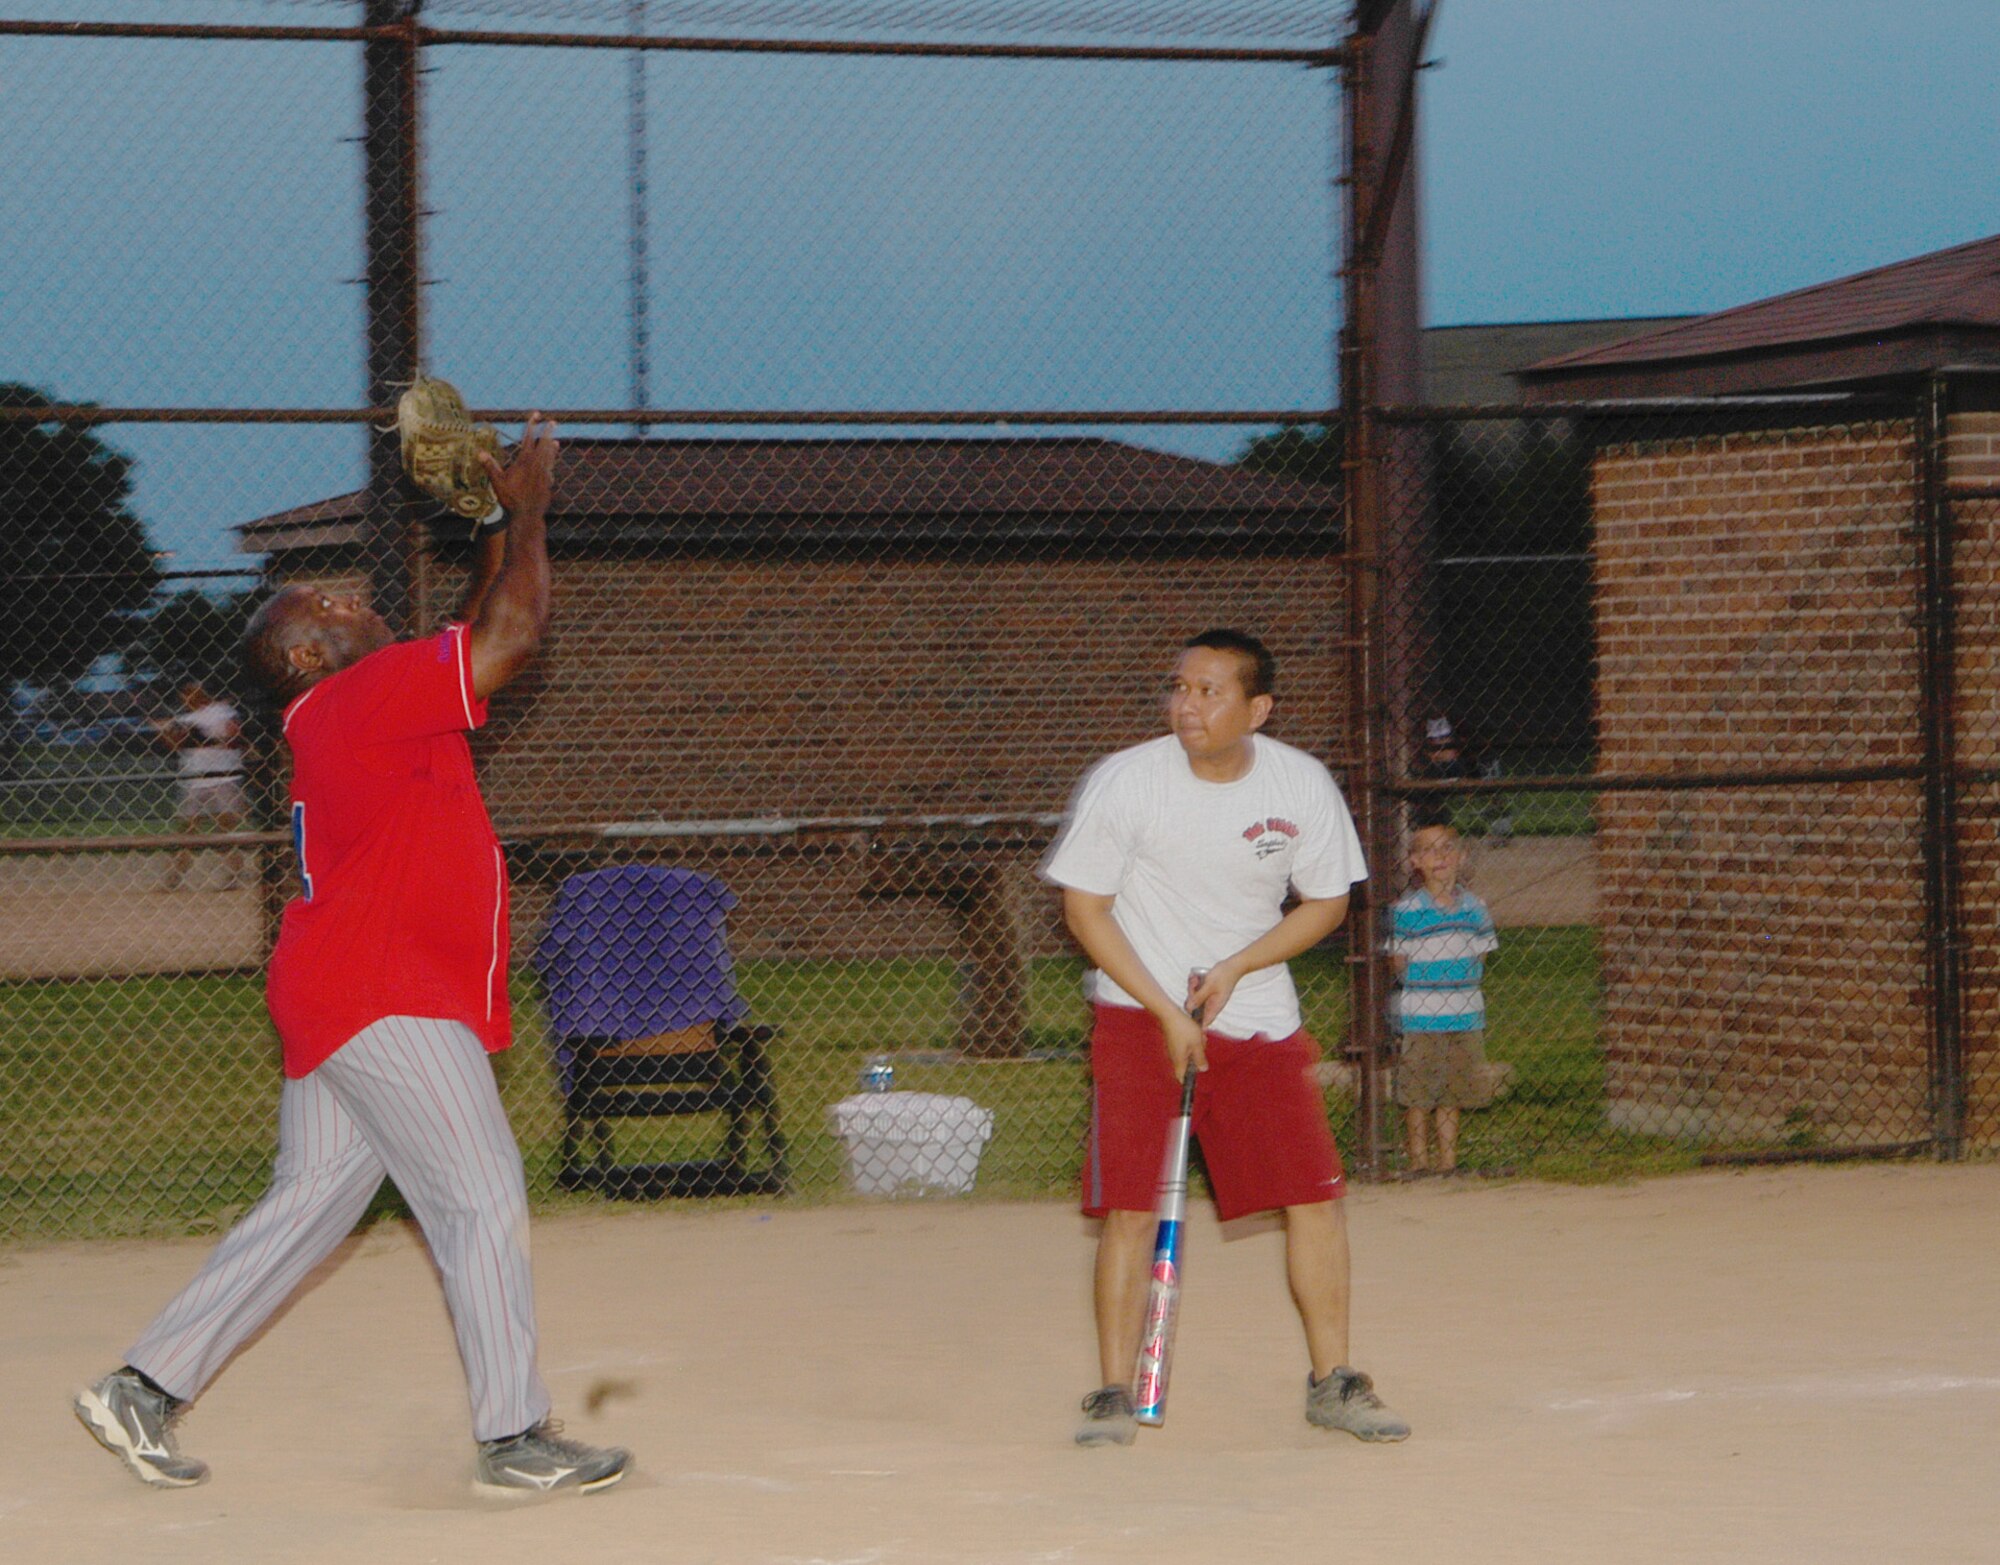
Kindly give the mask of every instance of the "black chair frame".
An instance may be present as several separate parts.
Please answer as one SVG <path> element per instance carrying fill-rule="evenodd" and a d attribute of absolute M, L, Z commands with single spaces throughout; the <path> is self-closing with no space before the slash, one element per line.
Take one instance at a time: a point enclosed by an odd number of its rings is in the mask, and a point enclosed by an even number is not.
<path fill-rule="evenodd" d="M 715 1028 L 715 1048 L 673 1053 L 606 1053 L 624 1040 L 568 1036 L 560 1041 L 573 1052 L 558 1183 L 565 1189 L 594 1191 L 607 1197 L 628 1199 L 783 1193 L 789 1177 L 786 1145 L 779 1121 L 767 1047 L 778 1030 L 765 1024 Z M 675 1162 L 619 1163 L 613 1159 L 611 1120 L 713 1113 L 725 1116 L 719 1157 Z M 762 1129 L 763 1156 L 752 1163 L 753 1131 Z"/>

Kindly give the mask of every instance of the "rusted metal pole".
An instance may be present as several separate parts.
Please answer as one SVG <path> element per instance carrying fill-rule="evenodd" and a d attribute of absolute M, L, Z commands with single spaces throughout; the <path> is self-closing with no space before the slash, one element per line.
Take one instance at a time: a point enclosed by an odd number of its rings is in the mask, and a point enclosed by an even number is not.
<path fill-rule="evenodd" d="M 651 405 L 649 307 L 650 276 L 649 255 L 649 159 L 647 54 L 635 48 L 628 61 L 627 141 L 630 173 L 628 197 L 629 283 L 631 318 L 631 402 L 642 409 Z M 628 0 L 628 20 L 631 33 L 643 34 L 646 20 L 643 0 Z M 647 426 L 636 421 L 630 427 L 631 436 L 642 437 Z"/>
<path fill-rule="evenodd" d="M 1351 987 L 1348 1051 L 1358 1068 L 1356 1171 L 1362 1178 L 1378 1179 L 1383 1171 L 1379 1090 L 1385 1055 L 1386 959 L 1383 953 L 1381 877 L 1386 876 L 1394 849 L 1392 802 L 1381 787 L 1384 758 L 1381 690 L 1385 626 L 1380 604 L 1381 507 L 1372 422 L 1376 260 L 1363 249 L 1363 236 L 1372 231 L 1379 194 L 1371 129 L 1372 34 L 1356 32 L 1343 47 L 1343 167 L 1344 213 L 1343 318 L 1339 341 L 1338 381 L 1343 445 L 1343 497 L 1347 580 L 1346 790 L 1372 874 L 1351 907 L 1348 920 Z"/>
<path fill-rule="evenodd" d="M 1956 594 L 1951 503 L 1943 469 L 1948 400 L 1945 379 L 1934 374 L 1926 384 L 1916 422 L 1917 529 L 1923 565 L 1918 621 L 1922 700 L 1923 850 L 1930 1079 L 1934 1136 L 1938 1157 L 1952 1160 L 1962 1156 L 1965 1118 L 1963 944 L 1956 675 Z"/>
<path fill-rule="evenodd" d="M 414 31 L 417 44 L 674 52 L 896 57 L 926 59 L 995 58 L 1034 60 L 1298 64 L 1321 69 L 1339 65 L 1338 51 L 1320 48 L 1189 46 L 1015 44 L 972 41 L 965 42 L 693 36 L 418 27 Z M 198 39 L 231 41 L 350 42 L 405 31 L 401 16 L 375 21 L 374 0 L 370 0 L 370 20 L 362 27 L 256 24 L 0 21 L 0 35 L 60 39 Z"/>
<path fill-rule="evenodd" d="M 1349 583 L 1349 791 L 1371 873 L 1350 916 L 1351 1048 L 1359 1066 L 1357 1161 L 1365 1178 L 1383 1172 L 1381 1087 L 1387 1062 L 1386 1011 L 1390 982 L 1386 919 L 1400 853 L 1398 785 L 1408 768 L 1413 696 L 1424 657 L 1421 603 L 1416 590 L 1428 562 L 1421 460 L 1413 432 L 1387 426 L 1377 415 L 1378 404 L 1420 401 L 1416 179 L 1416 78 L 1437 4 L 1418 6 L 1411 0 L 1359 0 L 1354 9 L 1354 30 L 1342 46 L 1345 142 L 1344 315 L 1340 349 L 1339 398 L 1344 431 L 1344 496 Z"/>
<path fill-rule="evenodd" d="M 421 360 L 421 282 L 418 100 L 420 48 L 416 17 L 422 0 L 367 0 L 367 21 L 372 31 L 363 48 L 367 380 L 370 405 L 389 407 L 415 376 Z M 416 537 L 412 507 L 402 480 L 398 442 L 393 430 L 370 427 L 364 555 L 374 604 L 400 636 L 415 627 Z"/>

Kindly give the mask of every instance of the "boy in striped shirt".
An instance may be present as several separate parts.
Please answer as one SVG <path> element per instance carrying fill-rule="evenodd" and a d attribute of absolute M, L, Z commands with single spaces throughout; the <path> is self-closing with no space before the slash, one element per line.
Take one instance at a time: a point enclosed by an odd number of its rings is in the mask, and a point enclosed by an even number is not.
<path fill-rule="evenodd" d="M 1394 1095 L 1405 1111 L 1407 1166 L 1411 1172 L 1451 1172 L 1456 1166 L 1460 1110 L 1482 1106 L 1491 1099 L 1490 1075 L 1484 1057 L 1485 1008 L 1481 985 L 1485 957 L 1499 946 L 1487 904 L 1460 882 L 1465 852 L 1455 829 L 1444 815 L 1425 814 L 1413 825 L 1410 860 L 1419 883 L 1393 906 L 1390 951 L 1400 983 L 1396 1011 L 1402 1038 Z"/>

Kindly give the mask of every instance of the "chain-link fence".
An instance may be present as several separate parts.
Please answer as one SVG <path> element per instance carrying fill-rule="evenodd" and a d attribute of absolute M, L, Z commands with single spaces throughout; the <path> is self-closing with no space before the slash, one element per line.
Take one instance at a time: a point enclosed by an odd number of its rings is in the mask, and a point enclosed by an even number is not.
<path fill-rule="evenodd" d="M 0 987 L 0 1231 L 17 1235 L 171 1230 L 226 1221 L 267 1178 L 278 1078 L 261 968 L 297 872 L 285 826 L 284 743 L 239 678 L 233 649 L 256 589 L 297 581 L 359 591 L 411 635 L 453 615 L 471 557 L 404 486 L 384 414 L 417 365 L 449 376 L 503 428 L 536 406 L 562 415 L 564 444 L 551 535 L 558 609 L 535 670 L 500 696 L 473 745 L 510 872 L 516 1047 L 496 1064 L 536 1191 L 1048 1194 L 1073 1188 L 1086 1114 L 1082 967 L 1034 870 L 1082 773 L 1097 756 L 1152 734 L 1177 643 L 1213 623 L 1255 628 L 1283 660 L 1284 736 L 1335 758 L 1344 718 L 1339 490 L 1235 461 L 1259 432 L 1325 415 L 1332 371 L 1337 6 L 738 4 L 189 0 L 59 31 L 81 8 L 16 4 L 0 44 L 16 146 L 42 146 L 15 191 L 23 248 L 0 317 L 20 353 L 0 481 L 22 533 L 6 581 L 14 597 Z M 1343 962 L 1333 951 L 1304 963 L 1315 1031 L 1342 1037 Z M 123 196 L 115 258 L 91 237 L 114 170 Z M 94 183 L 52 149 L 109 147 Z"/>
<path fill-rule="evenodd" d="M 1387 753 L 1413 856 L 1380 933 L 1405 973 L 1392 1001 L 1386 1059 L 1428 1058 L 1446 1038 L 1468 1059 L 1464 1086 L 1416 1099 L 1458 1107 L 1461 1163 L 1544 1170 L 1961 1148 L 1989 1136 L 1977 954 L 1971 991 L 1958 965 L 1991 919 L 1979 798 L 1990 623 L 1975 451 L 1952 482 L 1947 431 L 1967 453 L 1991 414 L 1950 414 L 1942 385 L 1918 395 L 1429 411 L 1378 416 L 1385 483 L 1385 644 L 1399 669 Z M 1383 1083 L 1392 1128 L 1418 1157 L 1438 1125 L 1397 1081 Z M 1422 851 L 1455 839 L 1457 857 Z"/>
<path fill-rule="evenodd" d="M 1739 1158 L 1979 1145 L 1991 1128 L 1984 927 L 1997 770 L 1982 725 L 1993 491 L 1951 479 L 1944 401 L 1844 399 L 1408 412 L 1331 422 L 1338 6 L 629 4 L 627 0 L 263 0 L 155 5 L 87 36 L 29 21 L 0 26 L 15 146 L 31 148 L 0 206 L 17 238 L 0 330 L 19 356 L 0 404 L 9 723 L 0 788 L 0 1234 L 172 1231 L 224 1222 L 267 1178 L 278 1079 L 261 969 L 295 876 L 280 738 L 240 682 L 234 648 L 258 593 L 294 581 L 360 591 L 413 635 L 452 616 L 471 555 L 406 489 L 384 415 L 418 365 L 449 375 L 497 422 L 558 410 L 566 439 L 551 531 L 558 611 L 536 668 L 498 698 L 474 748 L 511 874 L 515 1048 L 496 1065 L 540 1201 L 578 1193 L 1061 1193 L 1074 1186 L 1087 1110 L 1082 966 L 1034 869 L 1089 763 L 1153 733 L 1174 649 L 1209 625 L 1254 630 L 1280 659 L 1278 735 L 1329 762 L 1373 834 L 1376 879 L 1344 934 L 1294 963 L 1337 1137 L 1362 1175 L 1442 1160 L 1485 1172 L 1594 1173 Z M 73 149 L 107 145 L 100 182 L 76 175 Z M 1342 515 L 1361 502 L 1371 542 L 1350 550 Z"/>

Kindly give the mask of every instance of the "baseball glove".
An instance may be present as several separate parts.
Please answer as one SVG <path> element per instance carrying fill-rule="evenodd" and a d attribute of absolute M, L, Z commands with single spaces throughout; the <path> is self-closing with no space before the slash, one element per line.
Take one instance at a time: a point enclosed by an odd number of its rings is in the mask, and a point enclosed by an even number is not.
<path fill-rule="evenodd" d="M 453 385 L 440 378 L 420 375 L 398 400 L 397 421 L 402 465 L 416 486 L 442 503 L 450 513 L 468 523 L 473 537 L 505 525 L 505 520 L 480 454 L 499 455 L 499 439 L 493 427 L 472 421 L 463 397 Z"/>

